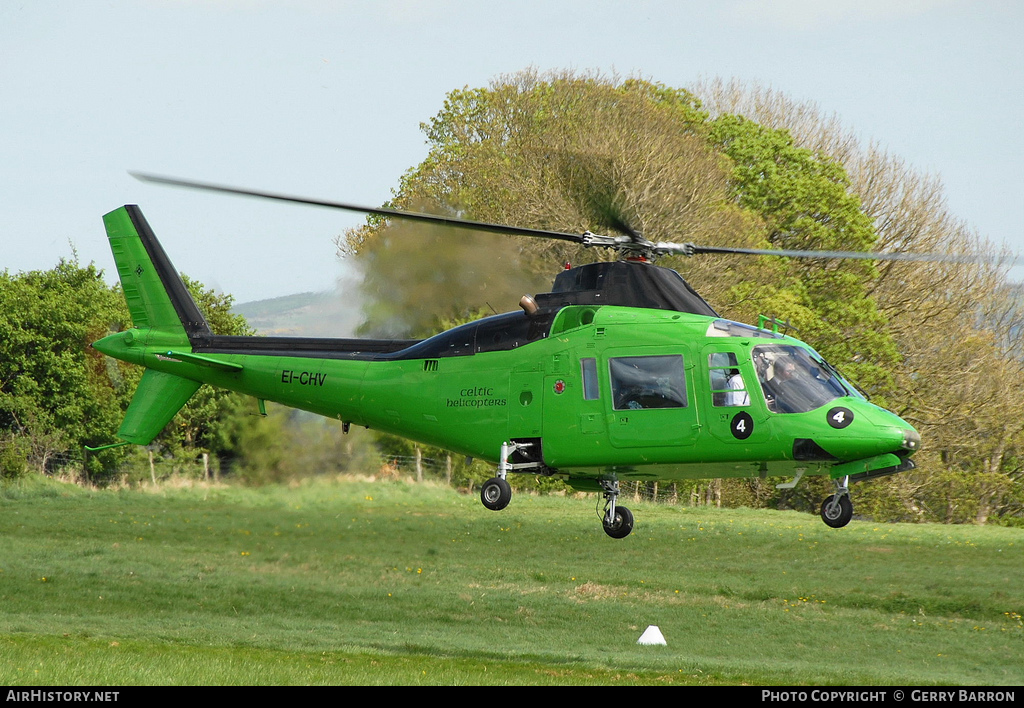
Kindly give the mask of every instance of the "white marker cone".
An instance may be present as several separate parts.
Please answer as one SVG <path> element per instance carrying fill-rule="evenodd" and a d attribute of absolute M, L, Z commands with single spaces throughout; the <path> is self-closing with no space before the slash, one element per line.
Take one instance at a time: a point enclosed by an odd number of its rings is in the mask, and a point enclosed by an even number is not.
<path fill-rule="evenodd" d="M 667 644 L 660 630 L 657 626 L 651 625 L 645 630 L 636 643 L 643 645 L 667 645 Z"/>

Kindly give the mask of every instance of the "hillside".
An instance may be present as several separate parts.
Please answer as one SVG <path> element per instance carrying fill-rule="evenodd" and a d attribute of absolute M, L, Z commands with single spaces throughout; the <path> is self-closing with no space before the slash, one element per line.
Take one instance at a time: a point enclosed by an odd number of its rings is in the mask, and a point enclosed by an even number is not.
<path fill-rule="evenodd" d="M 294 336 L 351 337 L 361 319 L 360 307 L 352 300 L 347 300 L 337 291 L 301 293 L 274 298 L 237 304 L 232 308 L 232 312 L 244 316 L 250 325 L 262 335 Z"/>

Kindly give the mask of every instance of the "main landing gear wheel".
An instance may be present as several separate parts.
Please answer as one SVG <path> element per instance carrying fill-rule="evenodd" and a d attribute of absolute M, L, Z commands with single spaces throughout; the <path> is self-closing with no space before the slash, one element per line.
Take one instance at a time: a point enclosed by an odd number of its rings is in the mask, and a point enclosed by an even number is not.
<path fill-rule="evenodd" d="M 614 519 L 610 520 L 607 515 L 603 521 L 603 528 L 607 535 L 613 538 L 619 539 L 624 538 L 630 534 L 633 529 L 634 523 L 634 518 L 632 513 L 628 508 L 621 506 L 616 506 L 614 512 Z"/>
<path fill-rule="evenodd" d="M 485 507 L 491 510 L 496 511 L 502 510 L 510 503 L 512 495 L 511 487 L 507 481 L 499 477 L 495 477 L 486 481 L 481 488 L 481 501 Z"/>
<path fill-rule="evenodd" d="M 616 502 L 620 492 L 618 481 L 614 479 L 598 480 L 603 490 L 603 497 L 605 501 L 604 512 L 597 515 L 601 518 L 604 530 L 608 536 L 618 539 L 624 538 L 630 534 L 633 529 L 634 521 L 633 515 L 627 507 L 618 506 Z"/>
<path fill-rule="evenodd" d="M 821 517 L 825 524 L 833 528 L 840 528 L 846 526 L 852 518 L 853 514 L 853 506 L 847 494 L 835 494 L 826 498 L 822 504 L 821 509 Z"/>

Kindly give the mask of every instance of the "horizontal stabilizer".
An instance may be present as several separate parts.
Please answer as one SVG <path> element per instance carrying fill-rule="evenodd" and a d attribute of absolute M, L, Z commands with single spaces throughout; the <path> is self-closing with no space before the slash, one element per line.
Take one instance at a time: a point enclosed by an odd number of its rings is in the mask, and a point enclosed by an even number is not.
<path fill-rule="evenodd" d="M 144 373 L 117 435 L 123 440 L 140 445 L 148 445 L 164 428 L 201 385 L 199 382 L 151 369 L 147 369 Z"/>

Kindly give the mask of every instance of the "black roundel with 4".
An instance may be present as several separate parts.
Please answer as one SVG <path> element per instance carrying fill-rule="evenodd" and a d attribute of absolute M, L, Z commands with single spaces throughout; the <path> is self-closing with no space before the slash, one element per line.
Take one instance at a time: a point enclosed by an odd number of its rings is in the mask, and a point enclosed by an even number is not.
<path fill-rule="evenodd" d="M 828 424 L 835 429 L 842 429 L 850 425 L 854 418 L 854 414 L 850 409 L 843 407 L 834 407 L 827 412 L 826 417 Z"/>
<path fill-rule="evenodd" d="M 749 413 L 742 411 L 734 416 L 730 424 L 731 431 L 735 438 L 742 440 L 746 439 L 752 434 L 754 426 L 754 422 Z"/>

